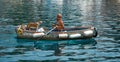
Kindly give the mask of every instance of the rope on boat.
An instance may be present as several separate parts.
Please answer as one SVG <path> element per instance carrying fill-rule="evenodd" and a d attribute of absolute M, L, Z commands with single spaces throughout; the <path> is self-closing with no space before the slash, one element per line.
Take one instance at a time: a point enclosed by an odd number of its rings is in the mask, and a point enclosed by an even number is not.
<path fill-rule="evenodd" d="M 23 29 L 22 31 L 21 26 L 19 26 L 17 30 L 17 34 L 20 35 L 24 34 L 23 33 Z"/>

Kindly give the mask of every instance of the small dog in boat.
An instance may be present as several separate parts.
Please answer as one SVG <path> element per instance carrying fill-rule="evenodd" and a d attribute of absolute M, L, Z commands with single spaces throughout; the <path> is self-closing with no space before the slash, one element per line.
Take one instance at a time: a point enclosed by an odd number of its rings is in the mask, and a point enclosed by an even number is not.
<path fill-rule="evenodd" d="M 42 22 L 43 21 L 39 21 L 37 22 L 32 22 L 28 23 L 27 28 L 25 29 L 30 30 L 37 30 Z"/>

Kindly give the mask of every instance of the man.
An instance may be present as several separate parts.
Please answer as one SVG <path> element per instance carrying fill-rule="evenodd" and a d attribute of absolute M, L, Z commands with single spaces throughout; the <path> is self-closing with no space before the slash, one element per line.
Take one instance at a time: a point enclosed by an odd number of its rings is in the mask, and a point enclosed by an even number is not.
<path fill-rule="evenodd" d="M 63 30 L 64 28 L 64 22 L 62 20 L 62 15 L 60 14 L 58 14 L 56 19 L 57 21 L 56 30 Z"/>

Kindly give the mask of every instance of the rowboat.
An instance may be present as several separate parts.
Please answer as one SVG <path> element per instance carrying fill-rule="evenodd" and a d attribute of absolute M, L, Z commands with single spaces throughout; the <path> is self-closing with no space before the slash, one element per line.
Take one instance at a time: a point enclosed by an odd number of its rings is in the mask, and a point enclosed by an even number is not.
<path fill-rule="evenodd" d="M 79 39 L 84 39 L 93 38 L 97 36 L 97 32 L 96 28 L 91 26 L 85 27 L 79 26 L 68 28 L 62 29 L 64 30 L 59 30 L 59 31 L 54 29 L 54 28 L 50 30 L 49 29 L 45 29 L 41 27 L 36 30 L 29 30 L 25 29 L 25 30 L 21 28 L 23 26 L 21 25 L 20 25 L 16 28 L 17 38 L 27 39 L 31 39 L 44 40 L 64 40 Z"/>

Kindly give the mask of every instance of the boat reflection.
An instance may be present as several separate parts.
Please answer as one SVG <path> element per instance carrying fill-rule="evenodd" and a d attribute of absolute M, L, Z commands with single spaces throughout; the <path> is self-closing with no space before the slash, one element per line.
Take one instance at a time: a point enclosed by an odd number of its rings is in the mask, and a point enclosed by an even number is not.
<path fill-rule="evenodd" d="M 80 46 L 78 47 L 83 49 L 87 47 L 88 48 L 90 48 L 96 45 L 97 43 L 95 39 L 88 39 L 76 40 L 72 40 L 58 41 L 44 41 L 40 40 L 42 41 L 29 40 L 25 39 L 27 40 L 23 39 L 18 39 L 17 41 L 19 45 L 20 46 L 27 47 L 25 46 L 30 46 L 36 48 L 34 49 L 47 50 L 53 50 L 54 51 L 54 55 L 58 56 L 62 55 L 62 50 L 65 48 L 63 47 L 75 45 Z"/>

